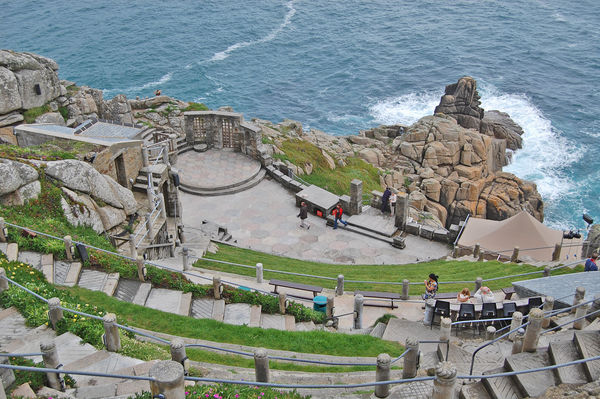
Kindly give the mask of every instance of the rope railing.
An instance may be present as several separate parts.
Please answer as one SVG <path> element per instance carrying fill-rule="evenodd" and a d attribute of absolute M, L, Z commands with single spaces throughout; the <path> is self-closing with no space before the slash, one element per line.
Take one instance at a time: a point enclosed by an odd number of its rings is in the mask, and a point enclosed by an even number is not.
<path fill-rule="evenodd" d="M 24 371 L 36 372 L 53 373 L 67 374 L 72 375 L 77 375 L 90 376 L 111 378 L 126 379 L 138 380 L 155 381 L 154 377 L 144 376 L 137 376 L 133 375 L 117 374 L 94 372 L 90 372 L 75 370 L 65 370 L 61 369 L 37 367 L 21 366 L 6 364 L 0 364 L 0 368 Z"/>
<path fill-rule="evenodd" d="M 0 357 L 28 357 L 41 356 L 44 354 L 40 352 L 38 353 L 1 353 L 0 351 Z"/>

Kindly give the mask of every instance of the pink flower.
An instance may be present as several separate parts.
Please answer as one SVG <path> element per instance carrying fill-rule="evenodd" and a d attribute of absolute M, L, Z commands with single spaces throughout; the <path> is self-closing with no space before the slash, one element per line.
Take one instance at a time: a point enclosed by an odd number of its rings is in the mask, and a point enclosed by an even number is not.
<path fill-rule="evenodd" d="M 185 395 L 189 395 L 189 392 L 187 391 L 186 390 Z"/>
<path fill-rule="evenodd" d="M 208 398 L 209 398 L 209 394 L 205 394 L 205 397 Z"/>
<path fill-rule="evenodd" d="M 235 398 L 239 398 L 239 394 L 235 394 Z"/>

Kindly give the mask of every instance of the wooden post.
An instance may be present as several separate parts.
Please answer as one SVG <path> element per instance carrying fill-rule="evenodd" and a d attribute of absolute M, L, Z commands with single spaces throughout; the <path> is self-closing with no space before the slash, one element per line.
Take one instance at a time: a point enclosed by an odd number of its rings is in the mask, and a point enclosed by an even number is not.
<path fill-rule="evenodd" d="M 221 278 L 219 277 L 213 277 L 213 289 L 214 299 L 218 300 L 221 299 L 221 291 L 222 287 L 221 282 Z"/>
<path fill-rule="evenodd" d="M 286 314 L 286 307 L 287 295 L 283 293 L 279 293 L 278 295 L 278 299 L 279 311 L 281 314 Z"/>

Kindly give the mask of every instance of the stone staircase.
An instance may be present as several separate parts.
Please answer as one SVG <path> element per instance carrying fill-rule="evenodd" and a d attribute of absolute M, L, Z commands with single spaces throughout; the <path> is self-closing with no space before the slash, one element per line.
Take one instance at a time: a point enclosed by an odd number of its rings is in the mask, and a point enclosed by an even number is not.
<path fill-rule="evenodd" d="M 152 182 L 155 190 L 157 190 L 163 180 L 167 178 L 168 170 L 168 166 L 162 163 L 157 164 L 148 166 L 141 168 L 139 173 L 133 185 L 132 190 L 135 191 L 146 193 L 148 185 L 148 175 L 152 173 Z"/>
<path fill-rule="evenodd" d="M 359 234 L 391 244 L 393 244 L 392 236 L 394 236 L 398 230 L 394 224 L 394 218 L 383 214 L 378 210 L 369 206 L 364 206 L 361 214 L 349 216 L 343 219 L 348 222 L 348 225 L 338 224 L 338 227 Z M 328 215 L 327 220 L 327 226 L 333 226 L 334 222 L 334 219 L 332 215 Z"/>
<path fill-rule="evenodd" d="M 88 344 L 82 344 L 79 337 L 69 332 L 56 336 L 55 331 L 43 325 L 35 328 L 26 326 L 24 319 L 15 308 L 0 309 L 0 351 L 10 353 L 35 353 L 40 352 L 40 343 L 49 340 L 53 340 L 56 346 L 59 360 L 63 365 L 62 369 L 138 376 L 147 375 L 150 368 L 155 361 L 146 362 L 103 350 L 99 350 Z M 122 378 L 118 379 L 76 375 L 72 375 L 77 384 L 77 388 L 66 389 L 65 393 L 73 397 L 90 399 L 132 395 L 145 391 L 149 391 L 149 382 Z M 5 388 L 12 383 L 10 372 L 3 372 L 2 377 Z M 41 356 L 30 356 L 26 358 L 36 362 L 43 361 Z"/>

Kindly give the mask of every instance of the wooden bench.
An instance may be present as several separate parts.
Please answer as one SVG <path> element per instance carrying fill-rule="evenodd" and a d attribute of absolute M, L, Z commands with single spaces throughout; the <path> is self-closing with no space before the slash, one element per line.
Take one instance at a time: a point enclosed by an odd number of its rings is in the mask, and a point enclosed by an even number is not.
<path fill-rule="evenodd" d="M 400 300 L 400 294 L 396 293 L 386 292 L 364 291 L 355 291 L 354 294 L 356 295 L 360 294 L 364 297 L 373 298 L 391 299 L 391 308 L 393 309 L 398 306 L 394 306 L 394 300 Z M 363 304 L 366 306 L 381 306 L 388 307 L 383 305 L 377 304 Z"/>
<path fill-rule="evenodd" d="M 512 296 L 515 292 L 515 290 L 513 286 L 505 288 L 502 288 L 502 292 L 505 294 L 505 298 L 506 300 L 510 300 Z"/>
<path fill-rule="evenodd" d="M 453 292 L 447 293 L 449 292 L 444 293 L 440 293 L 438 292 L 433 299 L 456 299 L 458 295 L 458 292 Z"/>
<path fill-rule="evenodd" d="M 318 286 L 309 285 L 300 283 L 286 281 L 274 279 L 271 279 L 269 284 L 274 286 L 274 293 L 278 293 L 277 291 L 277 287 L 283 287 L 295 289 L 300 290 L 309 291 L 313 293 L 313 297 L 317 296 L 318 294 L 322 292 L 323 288 Z"/>

